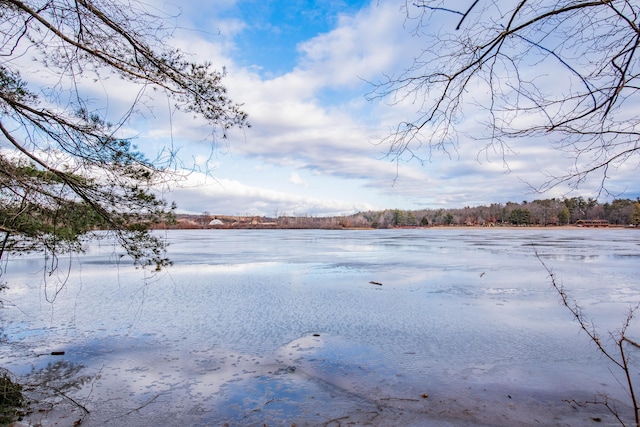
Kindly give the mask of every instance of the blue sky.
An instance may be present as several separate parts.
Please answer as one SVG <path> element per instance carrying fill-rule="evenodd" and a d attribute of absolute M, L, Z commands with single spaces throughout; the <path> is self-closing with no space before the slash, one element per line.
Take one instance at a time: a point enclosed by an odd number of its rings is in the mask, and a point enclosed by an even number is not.
<path fill-rule="evenodd" d="M 393 125 L 413 115 L 416 105 L 407 104 L 394 106 L 380 100 L 368 101 L 365 96 L 372 88 L 369 83 L 410 66 L 413 58 L 423 47 L 424 40 L 414 36 L 405 21 L 404 1 L 379 0 L 367 1 L 320 0 L 316 1 L 186 1 L 178 7 L 163 2 L 161 7 L 170 13 L 182 12 L 176 20 L 175 44 L 197 61 L 210 61 L 218 68 L 225 67 L 228 74 L 225 80 L 230 96 L 247 110 L 252 129 L 233 131 L 211 151 L 205 139 L 211 130 L 191 117 L 172 116 L 169 130 L 160 102 L 152 118 L 147 115 L 137 144 L 148 149 L 164 145 L 170 137 L 189 173 L 179 183 L 164 188 L 164 197 L 177 202 L 180 212 L 206 212 L 234 215 L 336 215 L 389 208 L 411 209 L 448 208 L 577 195 L 594 196 L 599 182 L 586 182 L 579 193 L 572 193 L 564 186 L 542 195 L 533 193 L 529 184 L 539 185 L 546 179 L 545 175 L 566 171 L 572 162 L 540 141 L 519 141 L 504 162 L 502 156 L 480 154 L 479 147 L 461 140 L 459 149 L 437 154 L 424 163 L 402 159 L 397 163 L 385 155 L 389 147 L 379 143 Z M 635 171 L 622 168 L 611 186 L 622 197 L 637 197 Z M 471 113 L 469 120 L 458 125 L 467 131 L 479 125 Z"/>
<path fill-rule="evenodd" d="M 229 18 L 241 20 L 246 24 L 246 29 L 236 37 L 237 53 L 233 56 L 239 65 L 247 67 L 260 66 L 265 77 L 274 77 L 290 71 L 298 64 L 298 42 L 311 39 L 318 34 L 329 32 L 336 26 L 339 14 L 347 14 L 355 12 L 368 3 L 363 1 L 295 1 L 240 1 L 229 12 Z"/>

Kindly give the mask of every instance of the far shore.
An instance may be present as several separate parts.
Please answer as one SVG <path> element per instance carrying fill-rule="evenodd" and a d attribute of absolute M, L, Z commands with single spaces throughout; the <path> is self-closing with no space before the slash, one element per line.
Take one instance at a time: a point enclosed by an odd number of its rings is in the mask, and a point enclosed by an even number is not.
<path fill-rule="evenodd" d="M 251 224 L 239 223 L 241 224 L 207 225 L 197 226 L 193 224 L 178 224 L 172 226 L 158 227 L 155 229 L 171 229 L 182 230 L 197 229 L 218 230 L 245 229 L 268 230 L 324 230 L 401 230 L 420 229 L 439 230 L 462 229 L 505 229 L 514 230 L 533 229 L 556 230 L 585 229 L 583 230 L 605 229 L 628 230 L 640 230 L 640 227 L 626 225 L 590 226 L 582 226 L 573 224 L 563 225 L 499 225 L 492 226 L 480 225 L 447 225 L 425 226 L 399 226 L 384 228 L 360 227 L 347 226 L 343 227 L 312 227 L 296 226 Z"/>
<path fill-rule="evenodd" d="M 473 225 L 443 225 L 423 227 L 396 227 L 399 228 L 414 228 L 437 229 L 445 229 L 456 228 L 460 229 L 479 228 L 483 229 L 487 228 L 492 229 L 532 229 L 530 228 L 539 229 L 555 229 L 559 230 L 574 229 L 640 229 L 640 227 L 637 227 L 625 225 L 610 225 L 602 227 L 582 226 L 573 224 L 561 225 L 539 225 L 524 225 L 520 226 L 516 225 L 499 225 L 495 226 Z"/>

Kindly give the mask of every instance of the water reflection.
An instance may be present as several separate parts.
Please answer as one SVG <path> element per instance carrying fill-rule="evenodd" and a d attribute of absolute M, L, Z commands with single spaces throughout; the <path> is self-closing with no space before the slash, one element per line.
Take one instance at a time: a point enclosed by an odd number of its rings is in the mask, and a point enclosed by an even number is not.
<path fill-rule="evenodd" d="M 59 360 L 54 362 L 48 362 L 46 366 L 37 370 L 33 369 L 29 375 L 30 386 L 34 386 L 48 388 L 61 392 L 69 391 L 73 389 L 78 390 L 92 380 L 99 377 L 95 375 L 82 375 L 81 373 L 85 367 L 83 364 L 65 360 Z"/>
<path fill-rule="evenodd" d="M 70 425 L 80 425 L 85 417 L 89 416 L 90 411 L 86 405 L 89 399 L 91 386 L 99 375 L 88 375 L 82 371 L 86 368 L 83 364 L 65 360 L 48 361 L 44 367 L 37 369 L 33 368 L 30 374 L 26 376 L 24 391 L 29 400 L 29 407 L 31 414 L 29 418 L 33 424 L 38 424 L 47 419 L 69 419 Z"/>
<path fill-rule="evenodd" d="M 603 388 L 623 409 L 625 397 L 607 367 L 558 302 L 533 248 L 605 330 L 617 328 L 629 302 L 640 300 L 636 263 L 631 262 L 637 247 L 636 235 L 608 231 L 585 234 L 583 230 L 561 231 L 449 230 L 383 230 L 368 232 L 298 230 L 183 231 L 166 233 L 174 266 L 152 276 L 124 265 L 113 268 L 113 247 L 91 248 L 77 263 L 54 305 L 33 296 L 43 291 L 33 276 L 18 269 L 5 296 L 16 304 L 1 310 L 9 344 L 0 350 L 0 359 L 10 368 L 60 390 L 92 412 L 87 415 L 75 412 L 86 426 L 120 425 L 285 424 L 347 424 L 406 425 L 455 416 L 476 425 L 506 418 L 511 425 L 533 423 L 531 413 L 543 414 L 542 425 L 558 417 L 570 425 L 582 425 L 592 409 L 572 410 L 563 402 Z M 53 349 L 66 351 L 62 362 L 47 355 Z"/>

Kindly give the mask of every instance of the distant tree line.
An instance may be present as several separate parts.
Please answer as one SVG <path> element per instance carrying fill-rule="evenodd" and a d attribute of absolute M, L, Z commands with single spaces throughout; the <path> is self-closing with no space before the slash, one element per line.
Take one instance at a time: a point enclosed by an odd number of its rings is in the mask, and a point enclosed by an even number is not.
<path fill-rule="evenodd" d="M 324 229 L 417 227 L 438 226 L 557 226 L 574 224 L 579 220 L 605 220 L 614 226 L 640 226 L 640 199 L 616 199 L 611 202 L 601 203 L 592 198 L 575 197 L 562 199 L 549 199 L 519 202 L 495 203 L 488 206 L 481 206 L 450 209 L 435 209 L 409 210 L 391 209 L 380 211 L 361 212 L 350 216 L 318 217 L 307 215 L 291 216 L 283 215 L 276 218 L 247 216 L 241 217 L 218 217 L 207 212 L 200 215 L 178 215 L 178 222 L 171 228 L 213 228 L 210 224 L 213 219 L 222 218 L 224 223 L 216 228 L 315 228 Z"/>
<path fill-rule="evenodd" d="M 455 225 L 483 226 L 516 225 L 554 226 L 574 224 L 579 220 L 586 220 L 597 219 L 606 220 L 612 225 L 640 225 L 640 199 L 635 200 L 627 199 L 617 199 L 609 203 L 598 203 L 595 199 L 579 197 L 562 199 L 549 199 L 518 202 L 496 203 L 486 206 L 467 207 L 454 209 L 429 209 L 409 211 L 395 210 L 387 210 L 382 212 L 359 214 L 365 216 L 374 228 L 385 228 L 399 226 L 432 226 Z"/>

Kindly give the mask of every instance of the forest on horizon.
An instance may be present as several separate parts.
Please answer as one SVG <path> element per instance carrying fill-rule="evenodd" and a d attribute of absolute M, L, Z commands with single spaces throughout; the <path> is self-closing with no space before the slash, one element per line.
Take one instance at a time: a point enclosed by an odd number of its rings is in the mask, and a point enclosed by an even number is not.
<path fill-rule="evenodd" d="M 245 215 L 217 215 L 206 212 L 197 215 L 191 214 L 177 214 L 175 224 L 163 224 L 161 228 L 196 229 L 201 228 L 313 228 L 324 229 L 417 227 L 440 226 L 502 226 L 506 225 L 525 226 L 559 226 L 573 224 L 580 220 L 605 220 L 612 226 L 640 226 L 640 199 L 616 199 L 610 202 L 600 203 L 593 198 L 574 197 L 562 199 L 558 198 L 519 202 L 495 203 L 473 207 L 409 210 L 393 209 L 363 212 L 345 216 L 318 217 L 310 215 L 281 215 L 272 217 Z"/>

